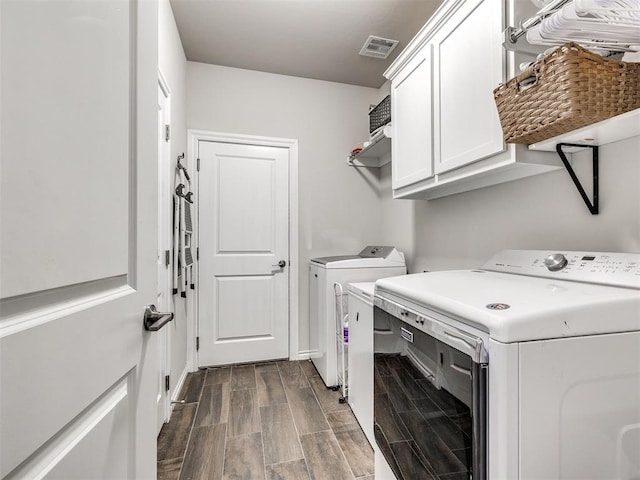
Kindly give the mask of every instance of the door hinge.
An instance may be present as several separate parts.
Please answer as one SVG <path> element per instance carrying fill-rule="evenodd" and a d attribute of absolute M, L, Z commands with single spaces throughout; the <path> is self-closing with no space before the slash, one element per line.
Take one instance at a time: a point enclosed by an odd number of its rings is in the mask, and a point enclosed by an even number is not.
<path fill-rule="evenodd" d="M 200 158 L 197 158 L 197 171 L 200 171 Z"/>
<path fill-rule="evenodd" d="M 200 344 L 200 340 L 199 336 L 197 337 L 196 338 L 196 350 L 199 351 Z"/>
<path fill-rule="evenodd" d="M 170 126 L 171 125 L 167 124 L 165 126 L 165 140 L 167 143 L 170 139 Z"/>
<path fill-rule="evenodd" d="M 170 390 L 170 377 L 171 376 L 167 375 L 165 377 L 165 390 L 168 391 Z"/>
<path fill-rule="evenodd" d="M 165 250 L 165 266 L 167 267 L 170 265 L 171 261 L 171 251 L 169 250 Z"/>

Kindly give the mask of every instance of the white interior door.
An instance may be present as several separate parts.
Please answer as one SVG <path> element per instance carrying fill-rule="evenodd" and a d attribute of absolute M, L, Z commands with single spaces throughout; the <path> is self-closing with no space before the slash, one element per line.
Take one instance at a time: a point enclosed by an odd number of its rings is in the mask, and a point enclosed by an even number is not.
<path fill-rule="evenodd" d="M 154 399 L 157 353 L 156 337 L 142 328 L 144 305 L 155 302 L 156 186 L 157 4 L 153 2 L 24 1 L 0 1 L 1 84 L 0 287 L 0 477 L 4 479 L 92 479 L 97 478 L 130 479 L 155 478 L 156 442 Z"/>
<path fill-rule="evenodd" d="M 199 274 L 199 329 L 200 345 L 198 360 L 200 366 L 264 360 L 288 357 L 289 309 L 288 279 L 289 275 L 289 148 L 199 141 L 200 168 L 198 189 L 200 269 Z"/>
<path fill-rule="evenodd" d="M 173 212 L 171 189 L 169 178 L 170 168 L 170 137 L 169 90 L 164 78 L 160 75 L 158 86 L 158 222 L 157 265 L 157 292 L 155 304 L 158 310 L 167 312 L 173 310 L 170 291 L 171 285 L 171 276 L 172 224 L 170 216 Z M 163 328 L 157 332 L 158 342 L 158 361 L 156 403 L 157 409 L 157 429 L 158 433 L 164 423 L 168 421 L 170 416 L 170 390 L 166 380 L 170 373 L 170 356 L 171 328 Z"/>

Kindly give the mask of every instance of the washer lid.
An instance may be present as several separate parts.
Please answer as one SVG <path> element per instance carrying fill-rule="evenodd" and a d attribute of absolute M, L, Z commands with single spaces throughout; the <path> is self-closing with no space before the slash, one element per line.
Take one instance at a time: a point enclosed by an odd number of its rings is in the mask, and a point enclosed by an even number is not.
<path fill-rule="evenodd" d="M 312 262 L 322 265 L 326 265 L 329 263 L 333 263 L 341 261 L 357 259 L 360 259 L 361 257 L 357 255 L 344 255 L 342 256 L 333 256 L 323 257 L 311 259 L 311 263 Z"/>
<path fill-rule="evenodd" d="M 391 267 L 405 266 L 405 260 L 403 254 L 393 247 L 389 246 L 367 246 L 357 255 L 330 256 L 311 259 L 310 262 L 325 268 L 368 268 Z"/>
<path fill-rule="evenodd" d="M 376 282 L 376 296 L 389 299 L 427 316 L 430 309 L 485 331 L 495 340 L 506 343 L 618 332 L 640 331 L 640 291 L 635 289 L 598 285 L 555 279 L 551 279 L 480 270 L 460 270 L 417 274 L 381 279 Z"/>

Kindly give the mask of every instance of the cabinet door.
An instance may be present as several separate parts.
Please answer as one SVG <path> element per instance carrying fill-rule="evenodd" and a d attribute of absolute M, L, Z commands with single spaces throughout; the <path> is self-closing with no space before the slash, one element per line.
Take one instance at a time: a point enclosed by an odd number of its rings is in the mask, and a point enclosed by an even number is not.
<path fill-rule="evenodd" d="M 352 410 L 368 439 L 370 443 L 374 444 L 373 429 L 373 370 L 374 366 L 373 351 L 373 306 L 349 293 L 349 371 L 349 393 L 348 400 Z"/>
<path fill-rule="evenodd" d="M 505 78 L 505 54 L 501 41 L 504 12 L 504 0 L 471 0 L 461 2 L 458 10 L 434 37 L 434 108 L 434 117 L 437 134 L 434 139 L 435 173 L 439 174 L 496 154 L 504 150 L 501 128 L 492 92 Z"/>
<path fill-rule="evenodd" d="M 403 69 L 392 81 L 392 121 L 393 129 L 392 152 L 392 184 L 394 190 L 428 178 L 433 177 L 432 132 L 432 64 L 431 45 L 426 45 Z"/>

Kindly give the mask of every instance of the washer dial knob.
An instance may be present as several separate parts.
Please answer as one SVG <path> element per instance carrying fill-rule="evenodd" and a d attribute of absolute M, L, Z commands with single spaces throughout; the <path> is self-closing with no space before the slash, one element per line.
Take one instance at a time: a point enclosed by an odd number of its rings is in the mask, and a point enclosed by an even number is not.
<path fill-rule="evenodd" d="M 564 268 L 568 263 L 567 259 L 564 254 L 559 253 L 555 253 L 557 254 L 552 254 L 545 258 L 544 263 L 546 267 L 547 267 L 549 271 L 558 271 Z"/>

